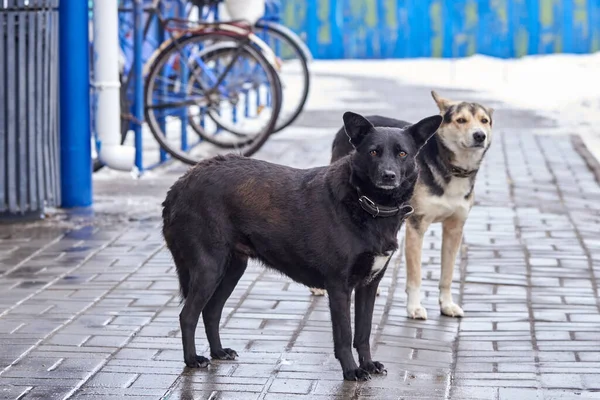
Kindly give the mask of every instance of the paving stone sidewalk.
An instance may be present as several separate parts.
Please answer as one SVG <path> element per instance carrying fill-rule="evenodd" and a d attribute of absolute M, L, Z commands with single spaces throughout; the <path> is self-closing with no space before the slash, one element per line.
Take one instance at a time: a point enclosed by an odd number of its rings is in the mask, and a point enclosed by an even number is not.
<path fill-rule="evenodd" d="M 384 363 L 389 374 L 364 383 L 342 382 L 339 365 L 334 358 L 327 298 L 309 296 L 308 289 L 253 264 L 227 303 L 222 322 L 222 341 L 239 352 L 238 361 L 214 362 L 208 369 L 191 371 L 184 368 L 178 319 L 180 308 L 174 266 L 163 245 L 157 211 L 168 186 L 184 169 L 180 165 L 136 183 L 122 178 L 99 178 L 96 182 L 97 199 L 103 211 L 93 219 L 66 219 L 55 216 L 42 223 L 0 226 L 0 399 L 427 399 L 600 399 L 600 312 L 597 293 L 600 276 L 600 187 L 568 135 L 556 134 L 550 121 L 494 103 L 497 110 L 494 142 L 478 178 L 476 192 L 477 203 L 470 216 L 452 287 L 466 314 L 462 321 L 438 315 L 437 284 L 440 272 L 440 227 L 435 225 L 425 239 L 423 283 L 430 320 L 417 322 L 406 318 L 404 254 L 397 254 L 381 285 L 373 322 L 374 358 Z M 414 120 L 436 112 L 427 88 L 404 86 L 385 80 L 319 76 L 313 89 L 327 96 L 344 93 L 343 107 L 368 114 L 383 113 Z M 340 124 L 342 109 L 330 109 L 307 109 L 295 128 L 271 139 L 257 157 L 297 166 L 326 164 L 333 135 Z M 202 323 L 197 333 L 199 351 L 208 352 Z M 452 98 L 473 98 L 473 93 L 441 91 Z M 128 212 L 127 203 L 136 204 L 136 213 Z"/>

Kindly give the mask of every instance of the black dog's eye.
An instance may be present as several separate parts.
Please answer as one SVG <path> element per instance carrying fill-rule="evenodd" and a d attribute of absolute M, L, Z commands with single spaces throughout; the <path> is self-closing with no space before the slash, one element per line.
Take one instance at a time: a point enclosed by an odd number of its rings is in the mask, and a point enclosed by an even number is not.
<path fill-rule="evenodd" d="M 466 119 L 461 117 L 462 118 L 458 118 L 456 121 L 457 123 L 462 124 L 467 122 L 467 120 Z"/>
<path fill-rule="evenodd" d="M 377 156 L 378 154 L 379 153 L 375 150 L 371 150 L 369 154 L 372 156 Z"/>
<path fill-rule="evenodd" d="M 485 118 L 483 118 L 482 120 L 481 118 L 481 123 L 486 124 L 490 121 L 489 120 Z"/>
<path fill-rule="evenodd" d="M 399 153 L 399 157 L 403 158 L 407 156 L 407 153 L 403 151 L 400 151 Z"/>

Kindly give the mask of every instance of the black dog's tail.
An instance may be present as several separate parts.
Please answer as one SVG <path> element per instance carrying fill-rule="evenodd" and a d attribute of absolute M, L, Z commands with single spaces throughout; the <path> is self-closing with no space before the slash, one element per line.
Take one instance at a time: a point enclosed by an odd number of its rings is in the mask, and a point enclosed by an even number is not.
<path fill-rule="evenodd" d="M 179 282 L 181 302 L 183 302 L 187 297 L 189 293 L 190 277 L 190 272 L 185 263 L 176 263 L 176 269 L 178 277 Z"/>
<path fill-rule="evenodd" d="M 163 222 L 163 226 L 162 231 L 166 244 L 174 258 L 177 273 L 179 282 L 181 301 L 185 300 L 187 297 L 189 292 L 190 272 L 186 264 L 183 260 L 178 259 L 180 253 L 178 250 L 176 241 L 172 239 L 171 232 L 173 226 L 171 206 L 175 200 L 175 195 L 173 190 L 170 189 L 165 200 L 162 204 L 163 208 L 162 214 Z"/>
<path fill-rule="evenodd" d="M 180 286 L 180 291 L 181 301 L 185 300 L 187 298 L 189 291 L 190 274 L 188 269 L 186 268 L 182 268 L 178 267 L 177 270 Z"/>

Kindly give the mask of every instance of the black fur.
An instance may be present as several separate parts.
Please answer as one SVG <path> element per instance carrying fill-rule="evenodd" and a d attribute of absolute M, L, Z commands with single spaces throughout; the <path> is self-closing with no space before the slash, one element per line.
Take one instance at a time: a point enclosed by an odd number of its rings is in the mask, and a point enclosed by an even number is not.
<path fill-rule="evenodd" d="M 428 187 L 430 193 L 435 196 L 442 196 L 444 193 L 444 189 L 434 178 L 434 171 L 443 178 L 446 184 L 452 179 L 452 173 L 450 169 L 450 165 L 454 155 L 451 150 L 444 145 L 437 135 L 433 135 L 420 150 L 417 156 L 417 162 L 419 167 L 420 181 Z M 332 146 L 332 163 L 353 151 L 352 145 L 347 142 L 344 128 L 341 128 L 337 133 Z M 379 116 L 368 116 L 366 117 L 376 127 L 386 127 L 405 128 L 411 124 L 407 122 L 387 117 Z M 476 104 L 466 103 L 462 103 L 458 105 L 450 107 L 443 118 L 446 119 L 456 111 L 456 107 L 482 107 Z M 471 194 L 475 179 L 475 174 L 470 178 L 471 182 Z"/>
<path fill-rule="evenodd" d="M 332 154 L 331 163 L 349 154 L 354 148 L 346 134 L 344 127 L 342 127 L 335 136 L 332 146 Z M 385 127 L 404 128 L 412 124 L 408 122 L 402 121 L 380 116 L 368 116 L 367 118 L 375 127 Z"/>
<path fill-rule="evenodd" d="M 222 156 L 201 162 L 178 180 L 170 189 L 163 204 L 163 235 L 174 259 L 185 304 L 180 316 L 185 363 L 190 367 L 207 366 L 208 359 L 196 354 L 194 334 L 201 312 L 213 359 L 234 359 L 238 354 L 233 350 L 222 347 L 219 335 L 219 323 L 223 307 L 245 270 L 249 258 L 255 258 L 295 280 L 310 287 L 328 289 L 332 321 L 335 357 L 340 361 L 345 379 L 354 380 L 369 379 L 369 373 L 383 373 L 383 365 L 371 359 L 369 341 L 376 290 L 387 264 L 377 273 L 370 273 L 374 258 L 394 251 L 398 245 L 396 236 L 403 220 L 403 215 L 384 218 L 374 218 L 363 210 L 358 203 L 358 191 L 382 205 L 396 206 L 409 201 L 418 175 L 414 156 L 420 147 L 439 128 L 441 116 L 430 117 L 404 130 L 393 128 L 375 128 L 361 116 L 348 112 L 344 115 L 345 129 L 358 151 L 326 167 L 302 170 L 234 155 Z M 381 171 L 394 172 L 397 176 L 397 186 L 387 191 L 377 187 Z M 350 295 L 355 287 L 355 336 L 353 342 L 350 317 Z M 359 352 L 359 367 L 355 362 L 351 348 L 352 344 Z M 399 154 L 399 150 L 408 153 L 403 158 Z"/>

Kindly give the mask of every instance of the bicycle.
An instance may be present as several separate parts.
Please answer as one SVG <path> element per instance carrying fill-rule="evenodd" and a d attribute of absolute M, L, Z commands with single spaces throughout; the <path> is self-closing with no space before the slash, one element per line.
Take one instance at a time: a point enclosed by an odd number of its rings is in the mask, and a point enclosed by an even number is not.
<path fill-rule="evenodd" d="M 254 126 L 254 132 L 235 133 L 226 145 L 220 147 L 239 150 L 242 154 L 251 155 L 262 145 L 275 126 L 270 121 L 276 121 L 281 105 L 281 88 L 277 74 L 274 69 L 275 58 L 268 46 L 252 33 L 248 27 L 235 23 L 194 24 L 182 19 L 164 17 L 159 7 L 164 4 L 159 0 L 152 0 L 151 6 L 145 8 L 146 20 L 144 24 L 145 49 L 145 70 L 157 71 L 156 62 L 162 63 L 163 75 L 174 77 L 172 72 L 181 73 L 171 67 L 179 65 L 186 66 L 187 62 L 179 64 L 179 59 L 186 58 L 182 47 L 194 44 L 207 46 L 210 41 L 220 44 L 221 53 L 210 53 L 212 60 L 232 54 L 231 50 L 237 48 L 245 49 L 238 55 L 247 61 L 252 61 L 259 76 L 264 77 L 262 90 L 267 92 L 270 103 L 261 107 L 261 112 L 266 108 L 270 108 L 270 113 L 262 113 L 268 117 L 261 126 Z M 154 92 L 154 87 L 148 88 L 149 84 L 162 74 L 155 72 L 146 79 L 145 102 L 145 115 L 151 132 L 163 149 L 174 157 L 188 163 L 193 163 L 211 154 L 218 153 L 218 149 L 212 149 L 201 156 L 192 157 L 184 154 L 199 142 L 189 144 L 185 128 L 190 118 L 182 115 L 178 108 L 198 107 L 212 111 L 222 108 L 215 106 L 215 97 L 217 93 L 224 98 L 233 98 L 231 84 L 228 92 L 210 87 L 212 97 L 208 97 L 207 104 L 202 105 L 200 99 L 207 88 L 197 71 L 192 68 L 191 74 L 197 87 L 190 94 L 195 100 L 171 105 L 175 107 L 153 104 L 157 96 L 148 94 Z M 124 64 L 121 95 L 122 109 L 129 111 L 128 87 L 132 77 L 131 65 L 132 51 L 131 41 L 126 38 L 132 27 L 121 23 L 125 31 L 120 33 L 121 43 L 125 60 Z M 148 44 L 152 38 L 147 34 L 153 22 L 171 35 L 170 39 L 163 41 L 159 48 L 158 42 Z M 169 140 L 166 125 L 171 125 L 175 116 L 180 119 L 181 137 L 176 145 Z M 207 131 L 219 132 L 222 139 L 226 136 L 221 128 L 228 126 L 222 119 L 218 126 L 206 127 L 203 121 L 195 127 L 194 131 L 198 131 L 198 125 L 202 126 L 203 137 L 212 137 Z M 223 70 L 219 79 L 209 76 L 213 83 L 223 86 L 225 75 L 232 72 L 230 68 Z M 207 67 L 202 58 L 202 53 L 195 52 L 195 64 Z M 127 120 L 123 120 L 122 142 L 125 140 L 129 128 Z M 124 7 L 120 7 L 122 15 L 131 10 Z M 95 162 L 95 170 L 101 168 L 101 163 Z M 168 52 L 171 61 L 163 62 Z M 252 50 L 244 48 L 250 43 L 254 46 Z M 167 90 L 172 89 L 174 85 L 166 85 Z M 153 53 L 147 50 L 156 47 Z M 230 63 L 240 62 L 235 58 Z M 124 112 L 124 119 L 130 114 Z M 179 0 L 178 5 L 185 3 Z M 222 53 L 228 49 L 230 53 Z"/>
<path fill-rule="evenodd" d="M 308 63 L 312 60 L 312 56 L 306 45 L 296 34 L 286 27 L 274 21 L 270 16 L 278 14 L 279 0 L 266 0 L 265 15 L 254 24 L 254 31 L 263 41 L 269 43 L 270 47 L 276 51 L 279 69 L 279 77 L 283 87 L 293 90 L 285 90 L 282 107 L 273 133 L 277 132 L 294 122 L 301 112 L 307 99 L 310 85 L 310 78 Z M 127 0 L 123 0 L 120 6 L 120 32 L 119 37 L 124 60 L 121 75 L 121 104 L 122 114 L 121 129 L 122 143 L 124 142 L 130 129 L 130 123 L 136 123 L 128 109 L 132 103 L 129 88 L 132 75 L 131 68 L 133 53 L 133 46 L 131 36 L 133 29 L 132 18 L 126 18 L 132 15 L 127 8 Z M 201 1 L 191 0 L 177 0 L 170 2 L 171 8 L 180 8 L 179 12 L 189 18 L 195 5 L 201 12 L 203 20 L 213 19 L 218 21 L 218 0 Z M 147 18 L 144 27 L 144 48 L 142 57 L 145 65 L 148 59 L 153 56 L 161 41 L 159 35 L 157 41 L 153 35 L 148 35 L 152 22 L 152 18 Z M 204 140 L 225 148 L 232 148 L 221 140 L 213 140 L 213 135 L 205 135 L 202 125 L 198 125 L 192 117 L 189 122 L 194 131 Z M 227 125 L 213 112 L 208 115 L 211 119 L 216 121 L 220 128 L 234 129 Z M 102 168 L 102 163 L 98 160 L 94 160 L 94 172 Z M 214 58 L 217 54 L 209 52 L 208 56 Z M 154 8 L 164 2 L 153 3 Z M 259 42 L 257 48 L 262 48 Z M 297 97 L 291 97 L 295 93 Z"/>
<path fill-rule="evenodd" d="M 144 100 L 145 119 L 150 130 L 161 147 L 175 158 L 190 164 L 219 153 L 221 149 L 234 150 L 246 156 L 252 155 L 262 146 L 274 129 L 281 107 L 281 85 L 275 67 L 274 55 L 269 48 L 252 33 L 251 27 L 241 22 L 198 23 L 181 18 L 164 18 L 156 7 L 152 12 L 163 29 L 172 34 L 172 39 L 163 43 L 150 62 L 145 83 Z M 192 125 L 200 140 L 190 144 L 187 136 L 186 125 Z"/>

